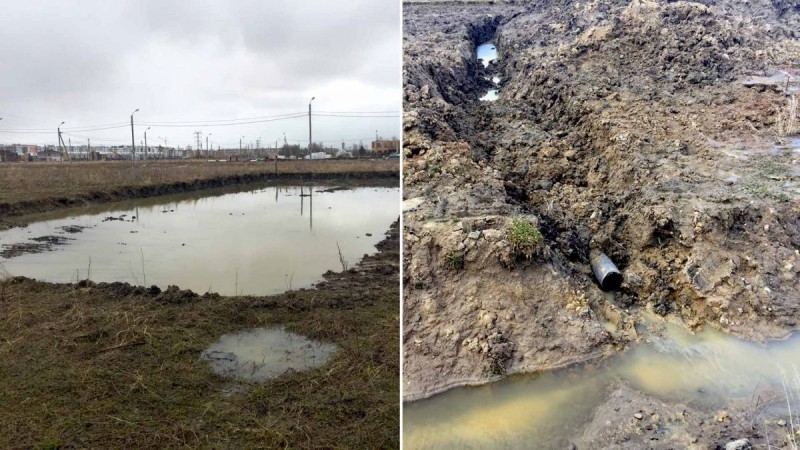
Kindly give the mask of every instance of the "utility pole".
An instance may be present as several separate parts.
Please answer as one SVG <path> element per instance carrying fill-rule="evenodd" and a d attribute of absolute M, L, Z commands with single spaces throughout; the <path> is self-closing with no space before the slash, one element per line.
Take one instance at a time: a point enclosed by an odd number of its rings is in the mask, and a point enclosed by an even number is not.
<path fill-rule="evenodd" d="M 89 138 L 87 138 L 87 154 L 86 159 L 89 160 L 91 153 L 91 143 Z"/>
<path fill-rule="evenodd" d="M 206 137 L 206 151 L 208 152 L 208 156 L 210 156 L 210 153 L 211 149 L 209 146 L 209 136 L 213 134 L 214 133 L 209 133 Z"/>
<path fill-rule="evenodd" d="M 144 159 L 147 160 L 148 158 L 148 154 L 147 135 L 147 130 L 148 130 L 152 127 L 147 127 L 144 133 Z"/>
<path fill-rule="evenodd" d="M 200 131 L 196 131 L 192 134 L 195 134 L 196 140 L 196 146 L 198 153 L 200 150 L 200 137 L 201 133 Z"/>
<path fill-rule="evenodd" d="M 140 110 L 137 108 L 132 112 L 130 117 L 131 121 L 131 129 L 132 149 L 132 158 L 135 163 L 135 147 L 134 128 L 134 124 L 133 115 Z"/>
<path fill-rule="evenodd" d="M 312 96 L 311 101 L 310 99 L 308 107 L 309 129 L 309 148 L 308 146 L 309 157 L 310 159 L 312 145 L 311 147 L 312 141 L 312 127 L 311 114 L 312 108 L 311 110 L 311 105 L 315 97 Z"/>
<path fill-rule="evenodd" d="M 63 163 L 63 150 L 64 152 L 63 143 L 63 139 L 61 134 L 60 127 L 62 125 L 66 123 L 63 120 L 60 125 L 59 125 L 57 129 L 58 131 L 58 143 L 60 158 Z"/>
<path fill-rule="evenodd" d="M 241 154 L 242 150 L 242 140 L 244 137 L 245 136 L 241 136 L 239 140 L 239 154 Z"/>
<path fill-rule="evenodd" d="M 163 141 L 164 143 L 164 149 L 161 157 L 165 159 L 169 159 L 172 155 L 170 149 L 168 148 L 167 139 L 166 137 L 158 137 L 158 139 Z"/>

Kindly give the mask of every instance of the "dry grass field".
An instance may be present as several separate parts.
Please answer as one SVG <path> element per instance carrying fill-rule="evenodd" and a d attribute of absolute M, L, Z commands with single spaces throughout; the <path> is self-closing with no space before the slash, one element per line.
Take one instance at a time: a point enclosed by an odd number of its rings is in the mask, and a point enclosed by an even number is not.
<path fill-rule="evenodd" d="M 60 163 L 0 163 L 0 204 L 10 204 L 54 198 L 70 199 L 94 193 L 149 186 L 158 186 L 179 183 L 190 183 L 196 180 L 208 180 L 240 175 L 273 174 L 277 168 L 274 162 L 209 162 L 205 160 L 183 160 L 179 161 L 158 161 L 134 162 L 112 161 Z M 399 161 L 395 159 L 382 160 L 350 160 L 278 161 L 277 172 L 281 174 L 306 173 L 325 174 L 399 171 Z"/>

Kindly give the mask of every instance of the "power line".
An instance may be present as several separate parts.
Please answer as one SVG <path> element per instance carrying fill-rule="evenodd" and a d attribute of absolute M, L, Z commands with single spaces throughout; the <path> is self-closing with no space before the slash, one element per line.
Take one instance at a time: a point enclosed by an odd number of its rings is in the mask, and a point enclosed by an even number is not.
<path fill-rule="evenodd" d="M 323 113 L 340 114 L 338 113 L 347 114 L 379 114 L 394 113 L 398 113 L 398 110 L 390 110 L 388 111 L 317 111 L 317 113 Z"/>
<path fill-rule="evenodd" d="M 72 137 L 75 137 L 79 139 L 90 139 L 99 141 L 118 142 L 126 142 L 129 140 L 126 138 L 107 138 L 92 136 L 78 135 L 70 133 L 66 133 L 62 132 L 62 134 Z"/>
<path fill-rule="evenodd" d="M 165 123 L 141 122 L 142 125 L 157 127 L 196 127 L 201 124 L 204 127 L 219 127 L 243 125 L 250 124 L 271 122 L 306 117 L 307 117 L 306 113 L 269 119 L 247 121 L 232 123 L 216 123 L 194 124 L 171 124 Z"/>
<path fill-rule="evenodd" d="M 290 113 L 246 118 L 209 120 L 203 121 L 167 121 L 139 122 L 144 126 L 167 127 L 180 127 L 211 126 L 216 127 L 252 124 L 306 117 L 306 112 L 296 112 Z M 321 111 L 312 113 L 312 116 L 327 117 L 366 118 L 399 118 L 400 114 L 389 114 L 397 111 Z M 80 132 L 99 131 L 129 127 L 128 123 L 117 123 L 89 125 L 80 127 L 64 128 L 63 132 Z M 53 133 L 51 129 L 43 128 L 19 128 L 17 129 L 0 129 L 0 133 L 35 134 Z"/>
<path fill-rule="evenodd" d="M 305 112 L 293 112 L 291 113 L 286 113 L 273 115 L 253 117 L 246 118 L 228 119 L 205 120 L 199 121 L 168 121 L 146 122 L 140 122 L 143 124 L 154 126 L 164 124 L 193 124 L 200 125 L 208 123 L 230 122 L 245 121 L 278 118 L 288 116 L 305 115 Z"/>
<path fill-rule="evenodd" d="M 332 117 L 355 118 L 398 118 L 402 116 L 398 115 L 355 115 L 333 114 L 322 114 L 314 113 L 313 116 L 326 117 Z"/>

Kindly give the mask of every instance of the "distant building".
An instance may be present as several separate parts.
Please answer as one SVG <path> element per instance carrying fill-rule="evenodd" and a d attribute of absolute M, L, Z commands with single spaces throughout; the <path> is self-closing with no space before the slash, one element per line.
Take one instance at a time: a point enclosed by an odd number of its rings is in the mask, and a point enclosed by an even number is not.
<path fill-rule="evenodd" d="M 398 153 L 400 150 L 400 140 L 376 140 L 372 142 L 371 151 L 374 156 L 386 156 L 393 153 Z"/>
<path fill-rule="evenodd" d="M 324 152 L 314 152 L 304 158 L 307 159 L 329 159 L 330 157 L 331 156 Z"/>

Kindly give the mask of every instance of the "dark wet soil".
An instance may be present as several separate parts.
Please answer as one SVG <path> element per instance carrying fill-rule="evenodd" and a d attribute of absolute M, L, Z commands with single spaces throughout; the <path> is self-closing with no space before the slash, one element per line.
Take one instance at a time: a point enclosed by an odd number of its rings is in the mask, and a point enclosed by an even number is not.
<path fill-rule="evenodd" d="M 31 238 L 32 242 L 28 242 L 8 244 L 3 244 L 0 248 L 0 258 L 10 259 L 24 254 L 37 253 L 54 250 L 56 246 L 65 245 L 73 239 L 63 236 L 50 235 Z"/>

